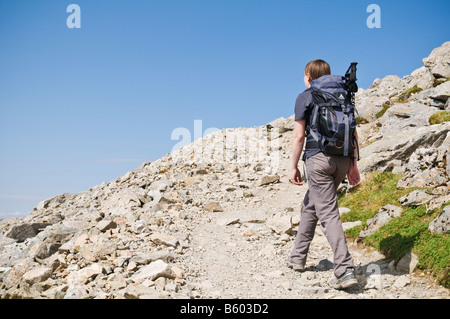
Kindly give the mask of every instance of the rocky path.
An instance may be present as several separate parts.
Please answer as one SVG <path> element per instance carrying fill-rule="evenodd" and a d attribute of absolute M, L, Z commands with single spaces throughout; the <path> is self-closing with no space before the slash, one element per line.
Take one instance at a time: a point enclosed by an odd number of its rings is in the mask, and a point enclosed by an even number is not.
<path fill-rule="evenodd" d="M 309 270 L 303 273 L 294 272 L 286 266 L 286 260 L 292 248 L 295 234 L 277 234 L 274 230 L 282 230 L 284 225 L 275 223 L 276 219 L 283 221 L 282 215 L 271 218 L 271 212 L 283 209 L 286 217 L 298 218 L 302 200 L 308 186 L 297 187 L 287 182 L 259 188 L 249 201 L 225 203 L 223 212 L 203 213 L 198 215 L 191 232 L 190 248 L 182 257 L 180 263 L 188 266 L 184 270 L 186 282 L 192 297 L 197 298 L 297 299 L 314 298 L 449 298 L 448 290 L 436 284 L 432 278 L 418 271 L 411 274 L 399 274 L 389 269 L 383 255 L 376 251 L 350 242 L 349 247 L 355 262 L 359 287 L 347 292 L 333 289 L 328 283 L 333 277 L 332 253 L 327 241 L 319 226 L 312 244 L 307 264 Z"/>

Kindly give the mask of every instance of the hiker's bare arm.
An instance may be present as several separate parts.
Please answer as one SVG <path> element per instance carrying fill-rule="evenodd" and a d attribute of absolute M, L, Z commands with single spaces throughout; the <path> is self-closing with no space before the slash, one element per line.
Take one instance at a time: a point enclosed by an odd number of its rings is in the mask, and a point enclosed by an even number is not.
<path fill-rule="evenodd" d="M 350 165 L 349 170 L 347 175 L 350 185 L 355 186 L 353 185 L 357 185 L 360 181 L 360 174 L 357 165 L 358 152 L 356 148 L 354 154 L 354 159 L 353 159 L 351 164 Z M 355 136 L 358 141 L 358 136 L 356 128 L 355 130 Z"/>
<path fill-rule="evenodd" d="M 305 139 L 305 132 L 306 120 L 303 120 L 299 121 L 295 121 L 294 128 L 294 132 L 293 141 L 292 145 L 293 149 L 292 166 L 291 167 L 292 169 L 296 169 L 298 165 L 303 148 Z"/>
<path fill-rule="evenodd" d="M 301 185 L 302 178 L 300 172 L 298 168 L 298 163 L 300 159 L 302 152 L 304 144 L 305 138 L 305 134 L 306 120 L 299 121 L 295 121 L 294 128 L 294 134 L 292 146 L 292 163 L 291 170 L 292 182 L 296 185 Z"/>

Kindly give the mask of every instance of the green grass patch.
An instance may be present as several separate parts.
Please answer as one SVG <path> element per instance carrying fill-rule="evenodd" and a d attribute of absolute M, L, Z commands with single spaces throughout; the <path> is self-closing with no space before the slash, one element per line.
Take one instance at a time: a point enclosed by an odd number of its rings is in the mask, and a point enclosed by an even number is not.
<path fill-rule="evenodd" d="M 429 119 L 429 123 L 430 125 L 439 124 L 450 121 L 450 112 L 446 111 L 439 111 L 431 116 Z"/>
<path fill-rule="evenodd" d="M 377 119 L 382 117 L 389 108 L 390 108 L 391 104 L 389 103 L 383 103 L 382 108 L 382 110 L 376 114 L 376 117 Z"/>
<path fill-rule="evenodd" d="M 428 229 L 428 224 L 442 212 L 443 207 L 427 212 L 425 205 L 417 207 L 404 207 L 401 217 L 395 218 L 368 237 L 364 238 L 363 243 L 379 250 L 385 255 L 388 261 L 393 260 L 397 261 L 410 251 L 417 255 L 419 259 L 418 268 L 430 271 L 444 287 L 450 287 L 449 271 L 450 259 L 450 235 L 440 235 L 432 234 Z M 339 198 L 339 206 L 351 209 L 349 213 L 342 215 L 342 222 L 362 221 L 362 225 L 346 231 L 346 236 L 351 239 L 357 239 L 360 231 L 367 227 L 367 219 L 374 217 L 380 208 L 387 204 L 399 206 L 398 199 L 414 189 L 407 189 L 399 190 L 396 186 L 402 175 L 387 172 L 381 173 L 377 172 L 368 175 L 363 183 L 346 195 Z"/>
<path fill-rule="evenodd" d="M 345 232 L 353 239 L 358 238 L 360 231 L 367 227 L 367 219 L 374 217 L 380 208 L 387 204 L 391 204 L 400 206 L 397 199 L 409 193 L 410 190 L 397 190 L 397 183 L 402 177 L 402 175 L 389 172 L 382 173 L 378 172 L 375 172 L 368 175 L 363 183 L 360 184 L 344 197 L 342 195 L 339 201 L 339 206 L 351 209 L 352 211 L 342 216 L 342 221 L 345 222 L 362 221 L 362 225 L 353 228 Z"/>
<path fill-rule="evenodd" d="M 450 81 L 450 78 L 438 78 L 434 80 L 433 87 L 436 87 L 448 81 Z"/>
<path fill-rule="evenodd" d="M 403 103 L 408 101 L 409 97 L 413 94 L 419 93 L 420 92 L 424 90 L 416 85 L 415 86 L 407 90 L 398 96 L 398 97 L 397 101 Z"/>
<path fill-rule="evenodd" d="M 410 95 L 418 93 L 422 91 L 423 91 L 423 89 L 419 87 L 416 84 L 415 86 L 409 89 L 402 94 L 402 95 L 406 95 L 410 96 Z"/>
<path fill-rule="evenodd" d="M 359 120 L 359 124 L 367 124 L 370 122 L 368 120 L 362 117 L 360 117 Z"/>

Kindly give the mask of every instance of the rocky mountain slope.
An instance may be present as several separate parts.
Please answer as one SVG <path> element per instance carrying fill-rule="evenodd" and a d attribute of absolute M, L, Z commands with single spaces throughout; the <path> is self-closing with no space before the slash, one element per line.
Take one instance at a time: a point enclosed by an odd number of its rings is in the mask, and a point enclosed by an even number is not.
<path fill-rule="evenodd" d="M 349 243 L 357 268 L 359 287 L 349 292 L 333 290 L 328 283 L 332 276 L 332 251 L 318 226 L 307 263 L 311 270 L 301 274 L 286 268 L 286 260 L 292 247 L 300 217 L 300 206 L 308 185 L 294 186 L 289 179 L 293 117 L 278 119 L 261 127 L 226 129 L 208 135 L 153 162 L 147 162 L 124 176 L 77 194 L 64 194 L 40 203 L 28 217 L 0 220 L 0 298 L 99 298 L 104 299 L 127 298 L 449 298 L 449 290 L 439 286 L 432 277 L 415 268 L 414 256 L 406 256 L 397 264 L 386 262 L 382 254 L 353 242 Z M 392 76 L 376 80 L 368 90 L 360 90 L 357 95 L 357 106 L 365 122 L 359 130 L 362 147 L 360 169 L 363 174 L 376 170 L 397 172 L 405 175 L 397 187 L 425 187 L 434 189 L 432 194 L 419 191 L 407 195 L 402 204 L 417 205 L 425 202 L 431 209 L 450 201 L 450 122 L 430 125 L 429 117 L 443 110 L 449 111 L 450 80 L 450 42 L 446 42 L 423 60 L 424 66 L 403 78 Z M 433 232 L 448 233 L 450 211 L 446 209 L 429 227 Z M 396 218 L 395 208 L 381 207 L 378 218 Z M 355 227 L 354 223 L 345 223 L 344 228 Z"/>

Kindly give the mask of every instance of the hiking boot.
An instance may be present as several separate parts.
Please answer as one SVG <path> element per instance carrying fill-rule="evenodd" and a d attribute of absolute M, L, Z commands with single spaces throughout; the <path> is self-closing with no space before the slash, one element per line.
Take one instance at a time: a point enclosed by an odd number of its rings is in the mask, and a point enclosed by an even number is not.
<path fill-rule="evenodd" d="M 296 263 L 291 260 L 291 258 L 288 258 L 287 265 L 287 266 L 295 271 L 297 271 L 302 272 L 306 270 L 305 266 L 301 264 Z"/>
<path fill-rule="evenodd" d="M 358 282 L 354 274 L 354 269 L 352 268 L 347 268 L 347 271 L 342 275 L 338 278 L 333 279 L 330 283 L 332 287 L 332 288 L 340 290 L 341 289 L 346 289 L 353 288 L 357 286 L 358 286 Z"/>

